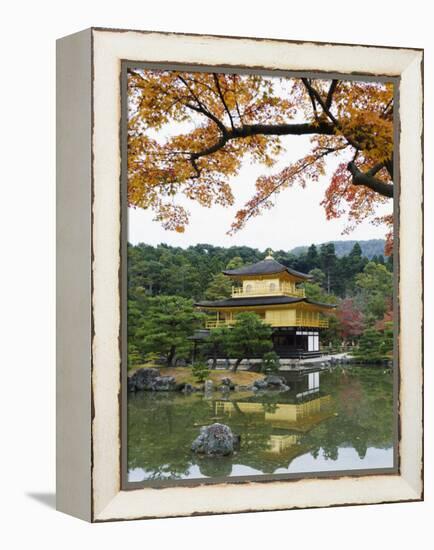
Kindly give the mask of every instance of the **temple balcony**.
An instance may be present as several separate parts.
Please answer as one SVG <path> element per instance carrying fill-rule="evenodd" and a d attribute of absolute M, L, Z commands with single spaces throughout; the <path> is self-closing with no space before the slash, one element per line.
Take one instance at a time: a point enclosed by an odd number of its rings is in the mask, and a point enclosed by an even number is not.
<path fill-rule="evenodd" d="M 295 326 L 304 327 L 327 328 L 329 327 L 329 322 L 328 318 L 309 313 L 310 312 L 297 312 Z"/>
<path fill-rule="evenodd" d="M 286 322 L 281 320 L 271 318 L 264 318 L 263 321 L 273 327 L 291 326 L 300 327 L 323 328 L 328 328 L 329 324 L 328 318 L 307 312 L 296 312 L 295 320 Z M 224 326 L 231 326 L 236 322 L 236 318 L 222 318 L 217 316 L 207 319 L 205 322 L 205 329 L 212 329 Z"/>
<path fill-rule="evenodd" d="M 210 329 L 212 329 L 224 326 L 229 326 L 234 324 L 236 320 L 232 319 L 227 319 L 211 318 L 205 321 L 205 328 Z"/>
<path fill-rule="evenodd" d="M 278 284 L 265 282 L 260 284 L 256 283 L 251 285 L 248 284 L 243 287 L 232 287 L 232 297 L 236 298 L 255 297 L 284 295 L 286 296 L 304 298 L 305 296 L 305 292 L 304 288 L 296 288 L 294 285 L 283 283 Z"/>

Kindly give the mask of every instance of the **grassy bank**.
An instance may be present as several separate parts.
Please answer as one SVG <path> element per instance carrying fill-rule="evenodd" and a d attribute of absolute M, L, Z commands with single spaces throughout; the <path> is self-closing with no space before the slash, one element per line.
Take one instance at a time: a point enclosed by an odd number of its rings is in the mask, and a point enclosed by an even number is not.
<path fill-rule="evenodd" d="M 222 370 L 210 370 L 207 379 L 213 381 L 216 386 L 220 386 L 222 378 L 229 377 L 235 385 L 246 386 L 252 385 L 255 380 L 264 378 L 263 374 L 245 371 L 241 371 L 233 372 L 229 370 Z M 194 386 L 200 386 L 201 384 L 194 379 L 191 367 L 181 367 L 175 368 L 157 367 L 160 372 L 160 376 L 171 376 L 175 377 L 177 383 L 188 383 Z M 128 373 L 130 376 L 135 371 L 144 367 L 149 367 L 149 365 L 139 365 Z"/>

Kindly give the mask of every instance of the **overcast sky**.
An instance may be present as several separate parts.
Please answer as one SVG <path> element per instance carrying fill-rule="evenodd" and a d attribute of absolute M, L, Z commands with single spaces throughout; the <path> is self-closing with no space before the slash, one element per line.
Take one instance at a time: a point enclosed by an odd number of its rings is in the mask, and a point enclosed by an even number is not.
<path fill-rule="evenodd" d="M 361 224 L 348 235 L 341 235 L 346 225 L 346 217 L 330 221 L 326 219 L 324 207 L 320 205 L 337 161 L 333 159 L 328 166 L 327 174 L 317 182 L 309 182 L 305 188 L 295 187 L 289 188 L 277 196 L 274 208 L 265 211 L 259 216 L 248 221 L 244 229 L 232 236 L 226 235 L 237 211 L 254 194 L 254 185 L 257 177 L 268 172 L 265 166 L 245 163 L 240 171 L 239 175 L 231 180 L 236 203 L 231 207 L 214 206 L 208 209 L 190 200 L 177 198 L 178 202 L 186 206 L 190 213 L 190 222 L 183 234 L 165 230 L 158 222 L 153 221 L 153 211 L 129 208 L 129 242 L 136 244 L 140 242 L 153 245 L 163 243 L 184 248 L 194 244 L 203 243 L 226 247 L 244 245 L 254 247 L 263 250 L 267 248 L 288 250 L 296 246 L 342 239 L 361 240 L 376 238 L 384 238 L 385 230 L 382 226 L 376 227 L 366 222 Z M 287 163 L 299 158 L 307 152 L 309 147 L 309 138 L 305 136 L 286 136 L 284 140 L 286 151 L 277 165 L 269 171 L 276 172 Z M 392 207 L 391 203 L 382 210 L 388 213 Z"/>

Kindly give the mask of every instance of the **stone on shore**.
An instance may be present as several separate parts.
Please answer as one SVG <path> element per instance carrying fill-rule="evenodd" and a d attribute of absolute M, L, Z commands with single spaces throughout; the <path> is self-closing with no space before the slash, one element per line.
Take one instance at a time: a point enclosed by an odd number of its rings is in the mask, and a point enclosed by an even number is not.
<path fill-rule="evenodd" d="M 128 377 L 128 387 L 129 391 L 136 391 L 151 390 L 154 384 L 155 378 L 159 377 L 159 370 L 154 368 L 141 368 L 136 371 Z"/>
<path fill-rule="evenodd" d="M 206 393 L 210 393 L 213 391 L 214 387 L 213 381 L 211 380 L 206 380 L 204 383 L 204 392 Z"/>
<path fill-rule="evenodd" d="M 175 377 L 171 376 L 158 376 L 154 379 L 153 384 L 151 389 L 154 391 L 174 391 L 176 388 L 176 382 Z"/>
<path fill-rule="evenodd" d="M 172 376 L 160 376 L 159 370 L 154 368 L 141 368 L 128 377 L 128 391 L 173 391 L 177 389 L 176 379 Z"/>
<path fill-rule="evenodd" d="M 221 379 L 221 385 L 223 386 L 227 386 L 230 390 L 234 390 L 235 389 L 235 385 L 229 377 L 225 377 Z"/>
<path fill-rule="evenodd" d="M 286 391 L 290 389 L 286 384 L 284 379 L 278 376 L 274 375 L 269 375 L 262 379 L 256 380 L 253 384 L 252 388 L 254 391 L 261 390 L 271 390 Z"/>

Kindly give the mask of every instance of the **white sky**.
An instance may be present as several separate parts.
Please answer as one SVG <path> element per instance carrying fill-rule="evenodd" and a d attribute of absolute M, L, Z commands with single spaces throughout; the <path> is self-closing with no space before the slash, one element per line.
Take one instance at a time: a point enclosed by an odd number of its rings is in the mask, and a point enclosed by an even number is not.
<path fill-rule="evenodd" d="M 239 174 L 230 181 L 235 198 L 235 204 L 231 207 L 214 206 L 209 209 L 183 197 L 176 198 L 176 202 L 186 206 L 190 214 L 190 222 L 183 234 L 165 230 L 158 222 L 153 221 L 153 211 L 129 208 L 128 241 L 134 244 L 141 242 L 152 245 L 164 243 L 185 248 L 191 245 L 202 243 L 225 247 L 246 245 L 264 250 L 268 248 L 289 250 L 295 246 L 326 242 L 332 240 L 362 240 L 378 238 L 384 238 L 386 229 L 382 226 L 376 227 L 367 222 L 360 224 L 354 231 L 347 235 L 341 235 L 346 225 L 346 216 L 330 221 L 326 219 L 324 207 L 320 205 L 338 159 L 329 160 L 327 174 L 317 182 L 308 182 L 304 189 L 298 186 L 289 188 L 276 197 L 275 206 L 270 210 L 265 210 L 260 216 L 250 219 L 245 227 L 232 236 L 226 235 L 237 211 L 254 193 L 254 187 L 257 177 L 268 172 L 278 172 L 280 168 L 304 155 L 309 149 L 309 136 L 287 136 L 282 140 L 287 150 L 281 156 L 279 163 L 270 169 L 260 165 L 244 163 Z M 382 207 L 382 212 L 391 212 L 392 202 Z"/>

